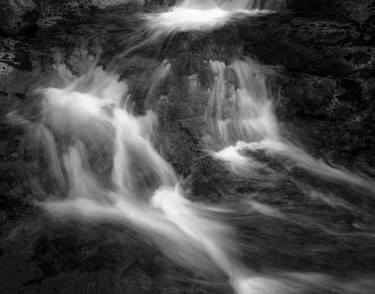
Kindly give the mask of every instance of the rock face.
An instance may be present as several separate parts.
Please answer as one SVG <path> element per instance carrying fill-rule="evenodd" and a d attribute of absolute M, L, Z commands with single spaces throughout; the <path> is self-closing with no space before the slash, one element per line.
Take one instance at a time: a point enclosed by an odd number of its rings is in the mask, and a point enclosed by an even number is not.
<path fill-rule="evenodd" d="M 16 1 L 4 1 L 0 10 L 0 19 L 1 17 L 0 25 L 0 29 L 4 32 L 8 34 L 16 33 L 22 29 L 31 25 L 35 21 L 36 17 L 34 10 L 37 8 L 33 0 L 18 0 Z"/>
<path fill-rule="evenodd" d="M 375 26 L 374 21 L 375 5 L 373 1 L 333 1 L 289 1 L 289 10 L 292 14 L 266 17 L 263 22 L 255 22 L 239 29 L 241 38 L 245 40 L 244 45 L 245 51 L 256 56 L 264 63 L 282 67 L 281 76 L 281 96 L 277 108 L 278 117 L 297 138 L 315 154 L 339 162 L 352 163 L 354 168 L 370 171 L 375 164 L 374 149 L 374 98 L 375 34 Z"/>
<path fill-rule="evenodd" d="M 4 2 L 0 8 L 0 31 L 6 34 L 11 35 L 19 33 L 27 28 L 34 27 L 46 27 L 54 25 L 58 21 L 66 17 L 79 16 L 88 11 L 94 9 L 101 9 L 108 7 L 128 4 L 131 5 L 144 5 L 146 1 L 142 0 L 69 0 L 65 1 L 51 0 L 4 0 Z"/>

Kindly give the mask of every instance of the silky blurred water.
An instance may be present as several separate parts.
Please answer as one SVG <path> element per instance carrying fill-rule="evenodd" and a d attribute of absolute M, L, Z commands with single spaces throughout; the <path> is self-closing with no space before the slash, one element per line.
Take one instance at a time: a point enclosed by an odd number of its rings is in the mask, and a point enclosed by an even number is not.
<path fill-rule="evenodd" d="M 105 69 L 92 60 L 83 74 L 75 74 L 62 64 L 57 65 L 56 73 L 60 82 L 52 87 L 44 87 L 36 91 L 40 101 L 35 119 L 29 121 L 14 113 L 9 115 L 10 120 L 25 126 L 35 143 L 41 147 L 49 176 L 53 179 L 52 191 L 45 200 L 37 202 L 51 218 L 69 218 L 94 224 L 105 221 L 133 228 L 151 239 L 165 255 L 180 265 L 208 276 L 224 274 L 235 292 L 241 294 L 276 293 L 372 293 L 374 281 L 365 275 L 342 279 L 318 266 L 327 263 L 336 250 L 342 255 L 349 254 L 358 243 L 371 244 L 361 250 L 373 248 L 375 234 L 374 229 L 375 186 L 372 179 L 337 165 L 329 164 L 310 155 L 296 142 L 291 142 L 283 137 L 274 112 L 274 98 L 265 68 L 250 56 L 234 56 L 230 62 L 214 59 L 206 60 L 213 79 L 211 87 L 205 88 L 198 81 L 190 84 L 194 93 L 208 93 L 203 134 L 201 139 L 204 150 L 209 159 L 219 164 L 232 176 L 251 185 L 255 191 L 235 201 L 210 204 L 193 201 L 189 191 L 184 189 L 186 180 L 176 172 L 156 146 L 154 139 L 158 134 L 159 115 L 150 101 L 154 91 L 171 73 L 170 60 L 162 60 L 149 76 L 145 113 L 137 114 L 132 107 L 132 95 L 127 82 L 114 72 Z M 130 44 L 121 57 L 137 60 L 129 52 L 133 54 L 148 44 L 165 41 L 168 36 L 181 32 L 198 31 L 208 32 L 232 21 L 234 16 L 255 17 L 282 7 L 282 1 L 182 1 L 169 10 L 137 16 L 143 23 L 144 40 L 137 44 Z M 110 162 L 108 171 L 100 173 L 93 164 L 97 154 L 103 154 Z M 334 221 L 339 214 L 340 221 L 347 220 L 347 225 Z"/>

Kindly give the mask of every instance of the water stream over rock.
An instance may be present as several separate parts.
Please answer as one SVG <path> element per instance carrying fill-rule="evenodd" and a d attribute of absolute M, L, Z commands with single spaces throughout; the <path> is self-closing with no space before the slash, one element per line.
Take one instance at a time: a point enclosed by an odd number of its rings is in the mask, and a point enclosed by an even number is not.
<path fill-rule="evenodd" d="M 225 177 L 234 177 L 237 181 L 248 185 L 248 191 L 237 198 L 236 192 L 214 203 L 194 201 L 194 169 L 188 180 L 177 173 L 162 152 L 163 144 L 158 144 L 159 126 L 163 118 L 158 111 L 170 93 L 167 88 L 157 103 L 153 102 L 153 95 L 165 80 L 178 76 L 175 63 L 165 56 L 148 76 L 148 87 L 144 113 L 136 113 L 128 79 L 120 78 L 114 61 L 108 69 L 101 67 L 96 60 L 89 59 L 85 73 L 74 73 L 61 63 L 56 66 L 57 83 L 52 86 L 40 87 L 35 93 L 38 99 L 32 115 L 12 113 L 8 115 L 10 121 L 26 128 L 31 139 L 39 148 L 41 165 L 48 176 L 48 184 L 38 183 L 46 198 L 37 202 L 51 218 L 75 220 L 92 224 L 107 222 L 134 229 L 151 240 L 161 252 L 183 267 L 210 277 L 223 275 L 237 294 L 342 293 L 371 293 L 375 282 L 363 274 L 346 279 L 320 267 L 320 260 L 328 259 L 341 247 L 339 254 L 345 254 L 359 243 L 374 244 L 375 183 L 366 176 L 315 158 L 307 153 L 298 143 L 285 138 L 274 113 L 274 95 L 268 75 L 270 71 L 251 57 L 238 54 L 229 61 L 214 58 L 203 61 L 213 81 L 208 86 L 194 76 L 199 73 L 183 73 L 180 77 L 194 95 L 207 97 L 201 138 L 204 161 L 221 166 L 225 174 L 213 184 L 219 186 Z M 241 18 L 259 17 L 282 7 L 282 1 L 190 1 L 186 0 L 166 11 L 135 15 L 135 21 L 142 23 L 142 36 L 148 38 L 135 44 L 130 44 L 112 60 L 127 59 L 129 64 L 141 55 L 147 46 L 167 42 L 174 36 L 192 31 L 207 34 L 216 29 Z M 105 161 L 104 170 L 97 167 L 98 160 Z M 312 242 L 311 248 L 303 247 L 307 238 Z"/>

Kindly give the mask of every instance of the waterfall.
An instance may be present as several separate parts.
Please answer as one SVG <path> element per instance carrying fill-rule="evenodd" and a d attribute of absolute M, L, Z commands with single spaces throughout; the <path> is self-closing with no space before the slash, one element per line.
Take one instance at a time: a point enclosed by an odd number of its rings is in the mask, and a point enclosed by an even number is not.
<path fill-rule="evenodd" d="M 290 223 L 301 228 L 310 227 L 336 237 L 342 233 L 329 227 L 315 215 L 305 215 L 274 208 L 256 201 L 254 194 L 236 205 L 211 205 L 195 202 L 188 198 L 182 184 L 184 180 L 163 157 L 153 140 L 157 133 L 158 115 L 152 108 L 152 96 L 159 83 L 171 73 L 171 63 L 164 59 L 150 76 L 150 84 L 146 96 L 146 111 L 141 115 L 135 113 L 131 107 L 131 94 L 127 81 L 93 63 L 83 75 L 75 75 L 62 65 L 57 67 L 61 85 L 37 90 L 40 102 L 35 119 L 26 123 L 31 138 L 42 151 L 46 172 L 54 184 L 46 200 L 38 203 L 52 217 L 68 217 L 91 222 L 109 221 L 133 228 L 151 239 L 165 255 L 187 268 L 204 273 L 224 273 L 232 287 L 239 294 L 280 294 L 305 293 L 314 285 L 327 289 L 332 286 L 340 290 L 357 288 L 341 284 L 329 275 L 262 268 L 258 270 L 242 258 L 241 242 L 233 223 L 245 219 L 240 229 L 251 223 L 251 218 L 242 211 L 249 211 L 251 216 L 258 214 Z M 205 114 L 205 126 L 202 141 L 209 157 L 224 164 L 227 169 L 243 180 L 266 182 L 268 188 L 283 191 L 280 185 L 287 184 L 304 191 L 298 196 L 321 198 L 326 205 L 340 206 L 356 212 L 362 208 L 368 218 L 372 211 L 375 188 L 371 179 L 338 166 L 334 166 L 315 158 L 282 136 L 274 111 L 272 92 L 263 67 L 251 58 L 237 56 L 229 62 L 209 59 L 208 64 L 213 78 L 211 86 L 206 91 L 208 98 Z M 155 41 L 176 32 L 195 30 L 206 31 L 215 29 L 239 14 L 251 17 L 280 7 L 281 1 L 204 1 L 185 0 L 170 10 L 140 16 L 151 33 L 150 38 Z M 358 204 L 353 194 L 363 197 L 363 203 Z M 261 245 L 253 253 L 262 252 Z M 305 173 L 310 181 L 302 180 Z M 256 238 L 255 234 L 245 238 Z"/>
<path fill-rule="evenodd" d="M 144 16 L 146 23 L 146 30 L 152 33 L 152 40 L 158 39 L 163 35 L 168 36 L 175 32 L 196 30 L 203 31 L 209 31 L 224 25 L 234 19 L 242 18 L 246 16 L 257 16 L 271 13 L 276 9 L 280 9 L 280 5 L 274 3 L 284 3 L 284 0 L 280 1 L 252 1 L 248 0 L 226 1 L 217 1 L 211 0 L 205 1 L 189 0 L 185 0 L 174 7 L 167 11 Z"/>
<path fill-rule="evenodd" d="M 248 58 L 244 60 L 235 60 L 231 65 L 227 66 L 222 62 L 216 61 L 210 61 L 211 69 L 215 76 L 213 85 L 208 103 L 207 116 L 207 120 L 209 123 L 209 134 L 205 140 L 208 141 L 217 141 L 212 143 L 207 143 L 217 147 L 223 144 L 232 144 L 240 140 L 250 142 L 266 138 L 275 140 L 279 137 L 277 123 L 272 111 L 272 103 L 264 75 L 260 70 L 258 65 L 252 60 Z M 232 72 L 236 80 L 235 84 L 226 80 L 226 73 Z"/>
<path fill-rule="evenodd" d="M 231 229 L 217 218 L 214 207 L 206 207 L 192 202 L 185 198 L 178 184 L 178 178 L 171 166 L 162 158 L 152 145 L 152 135 L 156 117 L 152 111 L 148 111 L 144 116 L 137 116 L 131 113 L 124 102 L 128 94 L 128 86 L 116 75 L 106 72 L 99 67 L 75 79 L 70 72 L 65 80 L 66 87 L 60 88 L 47 88 L 39 91 L 42 101 L 39 122 L 31 127 L 31 133 L 36 143 L 41 145 L 48 158 L 49 169 L 60 185 L 55 186 L 55 195 L 67 190 L 65 199 L 52 198 L 40 204 L 53 216 L 70 216 L 74 218 L 90 220 L 110 220 L 135 227 L 139 231 L 149 235 L 166 255 L 180 263 L 203 271 L 216 272 L 216 266 L 236 281 L 243 267 L 237 257 L 238 253 L 231 237 Z M 112 159 L 110 171 L 103 175 L 99 174 L 97 169 L 90 164 L 90 158 L 98 153 L 105 153 L 105 158 Z M 156 74 L 160 74 L 169 65 L 165 65 L 156 69 Z M 40 135 L 35 136 L 36 129 Z M 68 73 L 67 69 L 60 72 Z"/>

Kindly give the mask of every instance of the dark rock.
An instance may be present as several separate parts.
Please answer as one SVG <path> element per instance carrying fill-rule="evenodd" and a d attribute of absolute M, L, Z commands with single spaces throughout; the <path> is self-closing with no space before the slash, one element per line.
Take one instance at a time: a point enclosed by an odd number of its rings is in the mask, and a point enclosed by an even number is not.
<path fill-rule="evenodd" d="M 374 268 L 373 248 L 370 241 L 361 237 L 354 241 L 344 237 L 338 240 L 316 228 L 316 219 L 340 230 L 354 231 L 353 222 L 361 218 L 343 209 L 334 209 L 313 199 L 307 199 L 294 182 L 281 177 L 271 185 L 234 174 L 225 164 L 214 159 L 203 151 L 202 136 L 205 126 L 205 108 L 213 78 L 207 60 L 224 60 L 228 65 L 235 58 L 250 55 L 278 71 L 275 88 L 279 87 L 281 95 L 277 97 L 276 112 L 285 136 L 301 144 L 314 155 L 372 175 L 375 164 L 375 92 L 374 1 L 289 0 L 289 11 L 235 22 L 209 34 L 197 32 L 176 34 L 165 44 L 152 44 L 141 50 L 133 65 L 123 58 L 114 67 L 128 83 L 135 112 L 143 115 L 148 107 L 158 114 L 159 123 L 155 144 L 162 155 L 184 179 L 184 186 L 193 201 L 239 205 L 249 199 L 277 207 L 284 213 L 290 213 L 292 221 L 297 222 L 303 213 L 314 221 L 304 227 L 293 225 L 288 221 L 272 218 L 256 212 L 231 216 L 229 222 L 239 230 L 239 239 L 254 246 L 243 246 L 244 258 L 260 270 L 260 264 L 273 268 L 288 267 L 292 269 L 322 271 L 341 276 L 343 272 L 357 274 Z M 41 178 L 40 184 L 48 188 L 54 185 L 47 173 L 38 173 L 45 167 L 34 164 L 38 158 L 36 147 L 23 140 L 24 131 L 3 121 L 0 125 L 0 181 L 0 224 L 5 234 L 16 231 L 14 245 L 0 247 L 0 272 L 8 272 L 10 276 L 0 277 L 0 283 L 9 285 L 9 293 L 77 293 L 102 291 L 117 293 L 181 293 L 181 288 L 187 293 L 231 293 L 227 286 L 204 286 L 195 284 L 195 275 L 173 265 L 145 240 L 130 230 L 102 225 L 80 228 L 76 223 L 46 228 L 40 212 L 31 204 L 45 195 L 23 183 L 30 181 L 30 175 Z M 64 61 L 72 72 L 78 75 L 85 71 L 85 61 L 88 55 L 101 56 L 98 63 L 106 66 L 113 56 L 130 46 L 123 43 L 134 30 L 126 16 L 140 8 L 135 5 L 101 11 L 103 1 L 28 1 L 8 1 L 0 8 L 0 27 L 6 38 L 0 40 L 0 111 L 2 118 L 11 111 L 31 107 L 37 99 L 30 94 L 39 86 L 54 85 L 53 64 Z M 334 186 L 334 193 L 344 195 L 346 199 L 369 210 L 373 207 L 352 191 L 314 177 L 279 158 L 274 158 L 261 153 L 248 152 L 250 156 L 265 164 L 267 168 L 305 183 L 313 183 L 317 190 Z M 100 177 L 108 176 L 111 169 L 112 151 L 104 141 L 90 148 L 89 163 Z M 151 73 L 165 58 L 171 63 L 171 70 L 164 80 L 148 93 Z M 146 1 L 149 9 L 170 4 L 170 1 Z M 30 224 L 25 231 L 33 231 L 35 235 L 23 235 L 20 224 Z M 235 77 L 229 70 L 226 79 L 236 85 Z M 369 224 L 373 219 L 367 215 Z"/>
<path fill-rule="evenodd" d="M 33 0 L 19 0 L 15 1 L 11 0 L 4 0 L 4 4 L 3 2 L 0 9 L 0 30 L 7 34 L 13 34 L 17 33 L 24 28 L 31 25 L 35 22 L 36 18 L 33 12 L 36 8 L 36 5 Z"/>
<path fill-rule="evenodd" d="M 175 1 L 164 0 L 160 1 L 156 0 L 149 1 L 141 0 L 70 0 L 63 1 L 55 0 L 3 0 L 5 1 L 0 8 L 0 31 L 8 35 L 24 34 L 30 36 L 31 33 L 39 28 L 47 28 L 55 25 L 67 17 L 79 17 L 88 12 L 94 10 L 117 6 L 125 6 L 129 10 L 136 10 L 146 4 L 162 6 L 170 6 Z"/>

